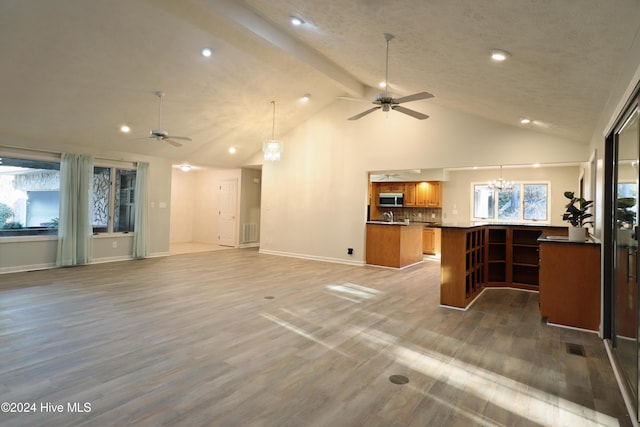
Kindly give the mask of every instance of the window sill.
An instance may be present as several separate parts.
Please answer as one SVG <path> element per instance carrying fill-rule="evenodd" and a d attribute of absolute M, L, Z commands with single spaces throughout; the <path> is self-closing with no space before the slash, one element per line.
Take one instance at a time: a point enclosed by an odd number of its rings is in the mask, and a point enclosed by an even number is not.
<path fill-rule="evenodd" d="M 112 233 L 105 233 L 93 234 L 92 237 L 100 239 L 101 238 L 107 238 L 122 237 L 126 237 L 130 236 L 132 237 L 136 234 L 133 232 L 114 232 Z"/>
<path fill-rule="evenodd" d="M 54 241 L 58 240 L 57 234 L 51 235 L 24 235 L 18 236 L 14 235 L 10 236 L 5 236 L 0 233 L 0 243 L 28 242 L 39 241 Z"/>

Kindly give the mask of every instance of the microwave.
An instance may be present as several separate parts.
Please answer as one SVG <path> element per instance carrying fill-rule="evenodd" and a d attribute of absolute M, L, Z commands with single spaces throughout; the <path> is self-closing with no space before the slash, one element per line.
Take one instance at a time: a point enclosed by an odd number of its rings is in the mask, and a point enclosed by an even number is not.
<path fill-rule="evenodd" d="M 403 207 L 404 197 L 403 193 L 379 193 L 378 206 L 385 207 Z"/>

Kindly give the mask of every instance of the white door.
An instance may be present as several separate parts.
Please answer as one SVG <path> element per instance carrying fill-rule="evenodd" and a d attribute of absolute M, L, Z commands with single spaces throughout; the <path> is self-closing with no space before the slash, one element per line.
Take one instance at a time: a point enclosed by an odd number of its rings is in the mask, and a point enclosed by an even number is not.
<path fill-rule="evenodd" d="M 236 246 L 236 221 L 237 199 L 237 179 L 231 179 L 222 181 L 219 188 L 219 209 L 218 232 L 218 244 L 224 246 Z"/>

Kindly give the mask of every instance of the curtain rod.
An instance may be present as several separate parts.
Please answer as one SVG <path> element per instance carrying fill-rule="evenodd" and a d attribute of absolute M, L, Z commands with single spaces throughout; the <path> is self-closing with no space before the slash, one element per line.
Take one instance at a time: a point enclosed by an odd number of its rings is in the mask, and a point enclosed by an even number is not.
<path fill-rule="evenodd" d="M 59 151 L 56 151 L 43 149 L 39 149 L 27 147 L 23 147 L 15 146 L 0 144 L 0 149 L 4 148 L 12 150 L 27 151 L 35 153 L 60 155 L 63 154 Z M 138 161 L 134 161 L 119 159 L 115 159 L 106 157 L 102 157 L 94 156 L 95 159 L 100 160 L 119 162 L 130 163 L 137 165 Z"/>

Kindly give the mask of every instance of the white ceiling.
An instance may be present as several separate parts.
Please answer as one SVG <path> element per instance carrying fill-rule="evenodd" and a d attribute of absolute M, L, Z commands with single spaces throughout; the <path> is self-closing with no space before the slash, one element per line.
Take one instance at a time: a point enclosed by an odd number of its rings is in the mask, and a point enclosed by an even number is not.
<path fill-rule="evenodd" d="M 536 120 L 531 128 L 587 143 L 610 91 L 619 64 L 640 29 L 640 3 L 636 0 L 349 0 L 55 0 L 9 0 L 0 2 L 0 146 L 77 147 L 78 151 L 109 150 L 154 155 L 203 166 L 236 167 L 247 164 L 271 135 L 272 100 L 276 101 L 276 138 L 342 96 L 371 97 L 379 81 L 384 80 L 385 31 L 392 34 L 389 75 L 392 93 L 406 95 L 425 90 L 436 96 L 428 102 L 517 126 L 521 116 Z M 180 149 L 144 137 L 157 125 L 157 90 L 165 91 L 163 127 L 171 133 L 193 138 Z M 493 64 L 488 57 L 491 47 L 509 50 L 513 55 L 507 63 Z M 291 27 L 289 16 L 298 15 L 307 22 L 301 27 Z M 214 50 L 213 58 L 200 57 L 200 48 L 207 46 Z M 117 128 L 125 122 L 134 129 L 131 135 L 121 134 Z M 313 102 L 303 105 L 297 100 L 305 93 L 311 93 Z M 354 114 L 367 108 L 367 104 L 354 103 Z M 232 144 L 239 150 L 234 156 L 226 151 Z"/>

